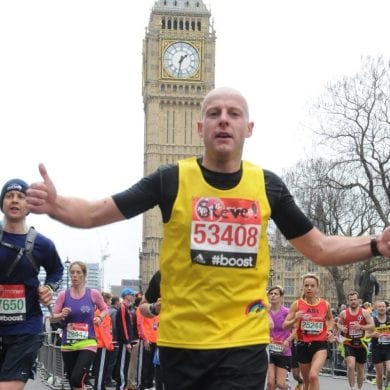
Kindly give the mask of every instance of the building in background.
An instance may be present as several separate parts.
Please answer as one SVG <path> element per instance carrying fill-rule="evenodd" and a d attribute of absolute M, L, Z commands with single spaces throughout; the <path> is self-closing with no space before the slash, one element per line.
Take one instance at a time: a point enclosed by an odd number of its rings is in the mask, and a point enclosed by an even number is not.
<path fill-rule="evenodd" d="M 270 238 L 270 250 L 271 266 L 269 282 L 269 286 L 274 285 L 281 285 L 284 289 L 284 302 L 287 307 L 302 294 L 302 276 L 307 273 L 314 273 L 318 275 L 320 279 L 320 296 L 328 300 L 332 307 L 336 308 L 338 304 L 338 299 L 336 291 L 334 278 L 327 267 L 319 266 L 307 259 L 300 253 L 295 250 L 291 245 L 287 244 L 282 245 L 280 239 L 280 232 L 272 233 L 272 238 Z M 359 282 L 356 273 L 358 268 L 354 265 L 349 265 L 342 268 L 338 267 L 340 274 L 339 278 L 344 280 L 343 284 L 343 288 L 346 295 L 353 290 L 359 291 Z M 389 300 L 390 294 L 390 275 L 389 271 L 385 270 L 373 274 L 378 282 L 380 287 L 377 299 L 385 300 Z"/>
<path fill-rule="evenodd" d="M 86 263 L 87 267 L 87 275 L 86 286 L 92 288 L 94 288 L 100 291 L 104 290 L 103 289 L 103 278 L 101 264 L 99 263 Z"/>
<path fill-rule="evenodd" d="M 145 115 L 144 124 L 144 175 L 149 174 L 162 164 L 173 163 L 182 158 L 202 154 L 203 147 L 197 132 L 196 124 L 200 117 L 200 105 L 203 98 L 214 87 L 215 73 L 215 34 L 211 21 L 211 14 L 202 0 L 159 0 L 153 5 L 143 45 L 143 85 L 142 89 Z M 159 258 L 162 235 L 162 223 L 159 209 L 154 208 L 143 215 L 143 228 L 142 249 L 139 255 L 142 289 L 145 290 L 150 279 L 159 266 Z"/>

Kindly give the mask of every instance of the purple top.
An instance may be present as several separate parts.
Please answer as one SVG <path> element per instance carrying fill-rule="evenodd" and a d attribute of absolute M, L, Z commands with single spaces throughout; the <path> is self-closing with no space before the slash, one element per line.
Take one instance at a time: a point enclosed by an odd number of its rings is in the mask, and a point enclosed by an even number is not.
<path fill-rule="evenodd" d="M 282 328 L 283 323 L 289 311 L 288 307 L 282 306 L 277 312 L 273 312 L 271 308 L 269 312 L 274 324 L 274 328 L 270 332 L 271 339 L 271 343 L 269 347 L 270 354 L 275 354 L 287 356 L 291 356 L 291 342 L 289 347 L 283 350 L 280 344 L 285 340 L 291 335 L 291 330 Z"/>
<path fill-rule="evenodd" d="M 90 288 L 87 288 L 85 294 L 80 299 L 72 298 L 70 293 L 70 289 L 66 290 L 64 300 L 62 307 L 67 307 L 71 308 L 71 311 L 65 320 L 65 325 L 62 340 L 63 345 L 72 343 L 88 339 L 96 339 L 93 322 L 95 307 L 95 303 L 92 297 L 92 292 Z"/>

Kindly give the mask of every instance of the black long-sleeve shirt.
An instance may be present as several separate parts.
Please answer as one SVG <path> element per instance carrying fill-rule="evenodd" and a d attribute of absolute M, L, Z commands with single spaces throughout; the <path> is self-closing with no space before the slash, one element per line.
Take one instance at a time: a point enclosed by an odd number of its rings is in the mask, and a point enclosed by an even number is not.
<path fill-rule="evenodd" d="M 113 196 L 114 201 L 119 209 L 126 218 L 130 218 L 142 213 L 158 205 L 161 211 L 163 222 L 169 221 L 171 214 L 173 205 L 178 192 L 178 164 L 164 165 L 160 167 L 154 172 L 142 179 L 130 188 Z M 313 225 L 298 207 L 283 181 L 275 174 L 268 170 L 264 170 L 266 193 L 271 209 L 271 217 L 284 236 L 288 239 L 292 239 L 300 236 L 312 229 Z M 219 189 L 226 190 L 235 187 L 240 181 L 242 174 L 242 168 L 238 171 L 234 173 L 219 173 L 210 171 L 201 165 L 201 157 L 198 162 L 205 180 L 211 185 Z"/>

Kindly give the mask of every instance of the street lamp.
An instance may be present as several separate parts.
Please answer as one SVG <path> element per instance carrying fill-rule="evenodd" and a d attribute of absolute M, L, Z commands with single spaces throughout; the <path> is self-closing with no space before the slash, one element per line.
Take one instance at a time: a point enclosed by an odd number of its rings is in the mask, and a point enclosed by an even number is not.
<path fill-rule="evenodd" d="M 66 269 L 66 284 L 68 290 L 69 287 L 69 269 L 71 262 L 70 262 L 68 257 L 67 257 L 65 262 L 64 262 Z"/>
<path fill-rule="evenodd" d="M 272 268 L 270 268 L 269 273 L 269 283 L 272 288 L 273 284 L 274 270 L 273 268 Z"/>

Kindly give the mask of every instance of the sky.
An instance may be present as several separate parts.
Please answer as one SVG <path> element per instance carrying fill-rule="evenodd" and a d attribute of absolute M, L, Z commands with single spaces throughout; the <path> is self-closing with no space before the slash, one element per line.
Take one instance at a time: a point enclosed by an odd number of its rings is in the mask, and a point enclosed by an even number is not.
<path fill-rule="evenodd" d="M 143 176 L 142 43 L 154 0 L 44 0 L 4 1 L 0 2 L 0 154 L 2 162 L 0 170 L 0 185 L 12 177 L 19 177 L 29 182 L 40 181 L 37 165 L 44 162 L 60 194 L 98 199 L 126 189 Z M 383 55 L 388 59 L 390 30 L 390 3 L 386 0 L 240 0 L 206 0 L 205 4 L 211 9 L 216 36 L 216 87 L 229 86 L 240 90 L 248 99 L 251 117 L 255 124 L 254 134 L 247 142 L 243 157 L 279 174 L 312 151 L 314 125 L 309 113 L 329 83 L 359 71 L 362 57 Z M 104 257 L 104 286 L 119 284 L 122 278 L 135 278 L 139 276 L 138 257 L 142 239 L 142 217 L 107 226 L 88 230 L 70 228 L 45 216 L 30 215 L 27 222 L 54 241 L 62 259 L 98 262 Z"/>

